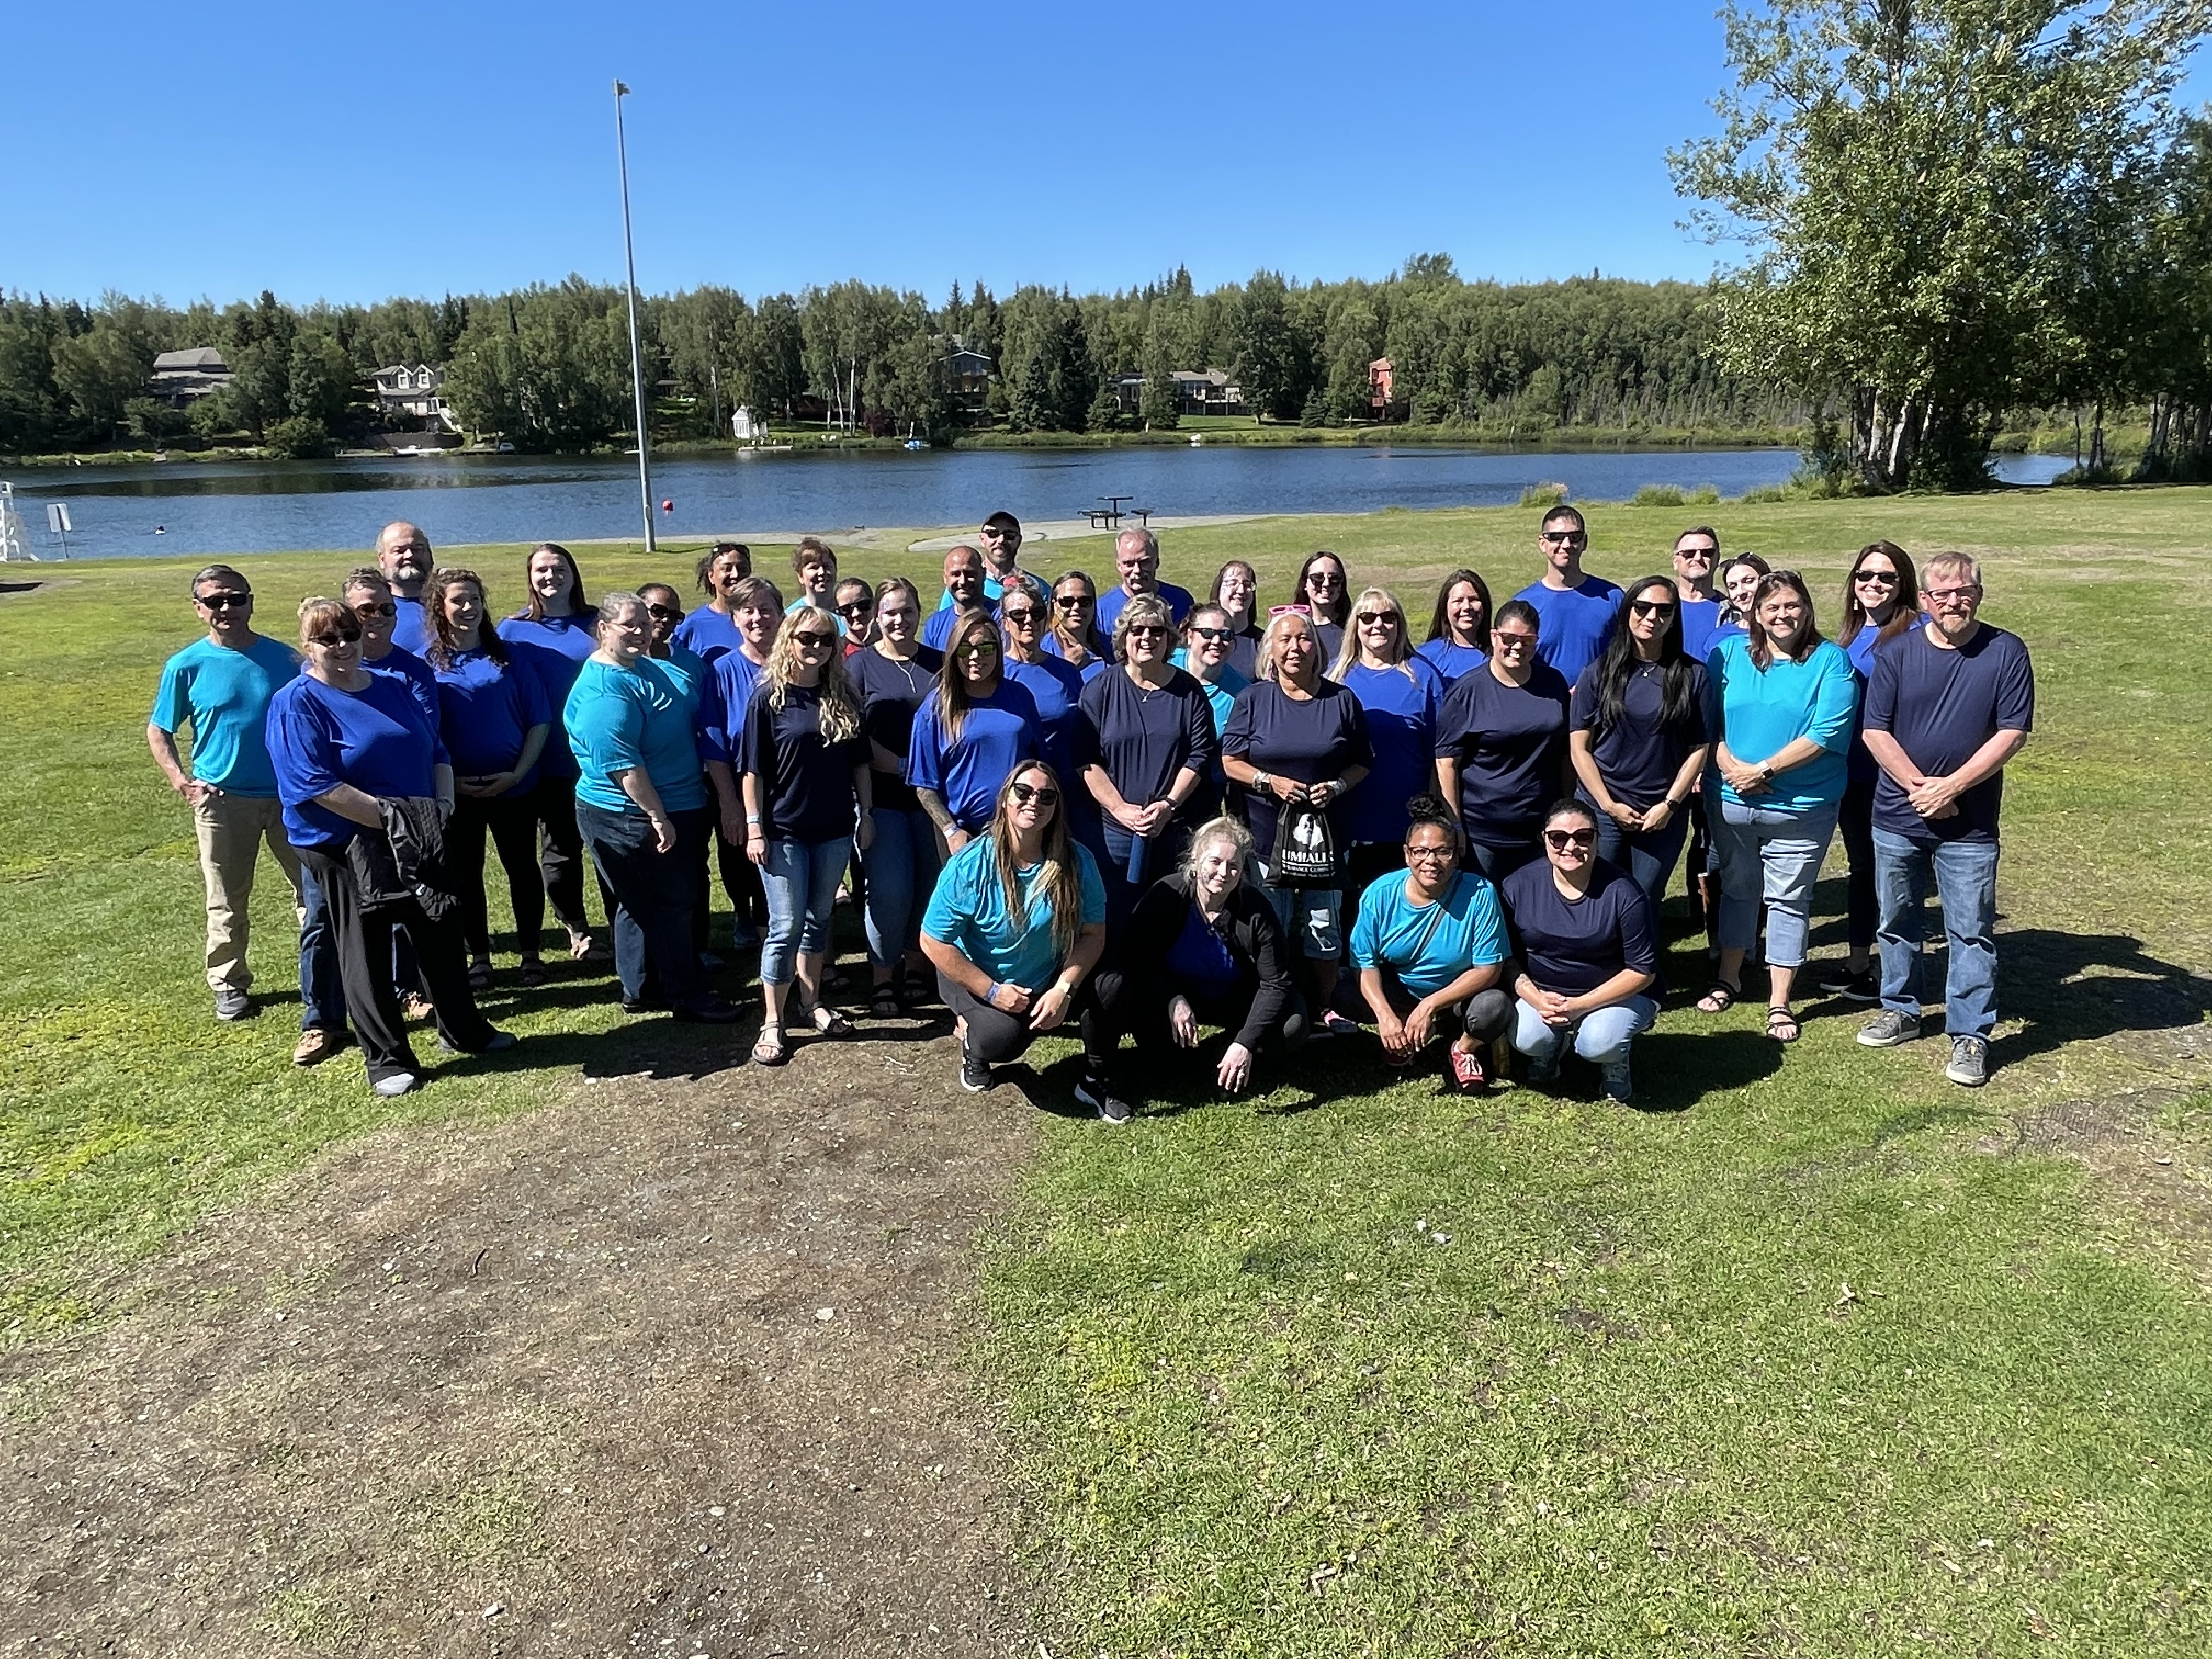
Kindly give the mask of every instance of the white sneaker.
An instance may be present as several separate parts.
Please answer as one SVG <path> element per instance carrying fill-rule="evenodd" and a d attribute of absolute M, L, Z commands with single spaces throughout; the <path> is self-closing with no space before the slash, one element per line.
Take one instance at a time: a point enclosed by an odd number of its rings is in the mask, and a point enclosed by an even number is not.
<path fill-rule="evenodd" d="M 421 1079 L 415 1073 L 403 1072 L 376 1079 L 372 1084 L 373 1091 L 379 1097 L 389 1098 L 397 1097 L 415 1091 L 422 1086 Z"/>

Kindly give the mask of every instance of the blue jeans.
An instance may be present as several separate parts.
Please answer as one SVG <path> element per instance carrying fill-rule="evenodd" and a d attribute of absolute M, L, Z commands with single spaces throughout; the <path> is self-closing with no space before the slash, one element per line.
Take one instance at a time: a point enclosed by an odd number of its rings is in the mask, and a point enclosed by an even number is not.
<path fill-rule="evenodd" d="M 866 855 L 865 921 L 869 962 L 876 968 L 891 968 L 899 963 L 904 953 L 919 949 L 919 925 L 940 866 L 935 829 L 925 811 L 879 806 L 872 809 L 874 838 Z"/>
<path fill-rule="evenodd" d="M 337 945 L 327 904 L 313 872 L 303 865 L 301 883 L 304 912 L 300 928 L 300 979 L 302 1006 L 301 1030 L 319 1029 L 335 1036 L 348 1030 L 347 1011 L 342 982 Z"/>
<path fill-rule="evenodd" d="M 768 903 L 769 924 L 761 957 L 760 975 L 763 985 L 787 986 L 793 980 L 795 956 L 818 954 L 828 948 L 836 896 L 854 850 L 851 836 L 816 842 L 773 839 L 765 844 L 766 861 L 761 867 Z"/>
<path fill-rule="evenodd" d="M 1540 1077 L 1555 1070 L 1564 1048 L 1571 1035 L 1577 1054 L 1605 1068 L 1626 1064 L 1634 1038 L 1654 1024 L 1659 1009 L 1652 999 L 1639 994 L 1589 1012 L 1565 1028 L 1548 1024 L 1532 1005 L 1516 998 L 1513 1011 L 1512 1048 L 1531 1059 Z"/>
<path fill-rule="evenodd" d="M 1759 908 L 1763 897 L 1768 911 L 1766 960 L 1771 966 L 1795 969 L 1806 959 L 1812 891 L 1836 826 L 1838 810 L 1833 802 L 1803 811 L 1723 800 L 1713 837 L 1721 855 L 1722 895 L 1719 942 L 1723 950 L 1749 950 L 1755 941 Z"/>
<path fill-rule="evenodd" d="M 1696 805 L 1691 803 L 1672 815 L 1665 827 L 1655 833 L 1629 832 L 1607 814 L 1597 813 L 1596 855 L 1626 872 L 1650 900 L 1655 922 L 1672 872 L 1689 831 Z"/>
<path fill-rule="evenodd" d="M 641 811 L 611 811 L 579 799 L 575 809 L 580 829 L 601 878 L 617 899 L 612 929 L 617 974 L 626 999 L 643 1002 L 657 991 L 678 1009 L 705 1006 L 715 1000 L 690 934 L 700 847 L 710 831 L 705 808 L 670 812 L 678 842 L 669 853 L 658 852 L 652 827 Z"/>
<path fill-rule="evenodd" d="M 1931 873 L 1942 910 L 1947 940 L 1946 1029 L 1948 1035 L 1988 1036 L 1996 1021 L 1995 988 L 1996 962 L 1994 937 L 1998 844 L 1993 842 L 1914 842 L 1875 827 L 1872 833 L 1880 896 L 1879 945 L 1883 1007 L 1917 1019 L 1922 1011 L 1921 978 L 1924 903 Z"/>

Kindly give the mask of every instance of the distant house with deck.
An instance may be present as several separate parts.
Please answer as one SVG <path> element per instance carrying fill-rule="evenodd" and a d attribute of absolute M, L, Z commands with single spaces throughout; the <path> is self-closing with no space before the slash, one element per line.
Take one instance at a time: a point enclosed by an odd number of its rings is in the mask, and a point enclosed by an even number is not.
<path fill-rule="evenodd" d="M 1385 421 L 1390 418 L 1396 406 L 1394 365 L 1389 357 L 1371 361 L 1368 367 L 1370 386 L 1369 402 L 1371 419 Z"/>
<path fill-rule="evenodd" d="M 424 364 L 380 367 L 372 376 L 380 411 L 386 426 L 400 426 L 411 422 L 425 430 L 459 430 L 459 425 L 440 392 L 444 377 L 443 370 Z"/>
<path fill-rule="evenodd" d="M 1176 385 L 1178 416 L 1210 415 L 1236 416 L 1246 413 L 1241 389 L 1224 371 L 1213 369 L 1204 371 L 1173 371 L 1171 376 Z M 1139 409 L 1146 377 L 1141 373 L 1121 375 L 1115 385 L 1117 401 L 1124 413 L 1135 414 Z"/>
<path fill-rule="evenodd" d="M 228 385 L 234 377 L 218 349 L 210 346 L 161 352 L 155 357 L 148 394 L 179 410 Z"/>

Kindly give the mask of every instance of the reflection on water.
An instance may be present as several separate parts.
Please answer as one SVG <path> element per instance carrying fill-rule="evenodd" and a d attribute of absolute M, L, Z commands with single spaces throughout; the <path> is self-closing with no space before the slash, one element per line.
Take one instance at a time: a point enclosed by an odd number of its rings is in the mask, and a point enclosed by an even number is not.
<path fill-rule="evenodd" d="M 665 459 L 653 468 L 653 495 L 675 507 L 659 516 L 663 534 L 690 542 L 722 531 L 837 533 L 862 526 L 969 525 L 1003 507 L 1026 520 L 1076 519 L 1109 493 L 1158 514 L 1319 513 L 1512 504 L 1530 484 L 1558 481 L 1583 501 L 1624 501 L 1645 484 L 1713 485 L 1727 496 L 1784 480 L 1799 464 L 1790 450 L 1536 452 L 1439 447 L 1247 447 L 1218 445 L 1085 450 L 731 453 Z M 416 519 L 442 544 L 635 536 L 641 514 L 635 459 L 447 454 L 404 459 L 200 463 L 27 470 L 15 479 L 34 550 L 58 553 L 37 508 L 52 500 L 71 505 L 73 556 L 211 555 L 289 549 L 364 549 L 387 520 Z M 2002 457 L 1997 471 L 2009 483 L 2045 483 L 2070 464 L 2064 457 Z"/>

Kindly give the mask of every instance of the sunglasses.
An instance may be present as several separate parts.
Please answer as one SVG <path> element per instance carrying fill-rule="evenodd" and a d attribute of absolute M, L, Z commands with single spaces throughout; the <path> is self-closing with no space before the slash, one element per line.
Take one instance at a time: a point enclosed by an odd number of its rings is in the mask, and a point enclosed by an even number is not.
<path fill-rule="evenodd" d="M 308 636 L 308 642 L 326 648 L 335 648 L 341 646 L 358 644 L 362 637 L 359 630 L 350 632 L 323 632 Z"/>
<path fill-rule="evenodd" d="M 1547 829 L 1543 833 L 1547 844 L 1555 850 L 1564 851 L 1575 848 L 1587 848 L 1594 844 L 1595 837 L 1595 830 L 1585 830 L 1572 831 L 1557 830 Z"/>
<path fill-rule="evenodd" d="M 382 602 L 369 602 L 359 604 L 350 607 L 356 615 L 364 618 L 397 616 L 397 607 L 394 602 L 386 600 Z"/>
<path fill-rule="evenodd" d="M 234 607 L 247 607 L 252 604 L 252 595 L 249 592 L 222 591 L 197 598 L 197 603 L 210 610 L 222 610 Z"/>
<path fill-rule="evenodd" d="M 998 647 L 995 643 L 986 641 L 975 641 L 959 647 L 952 653 L 956 657 L 975 658 L 997 654 Z"/>
<path fill-rule="evenodd" d="M 1168 635 L 1172 630 L 1168 627 L 1158 624 L 1135 623 L 1128 626 L 1125 631 L 1131 637 L 1158 637 Z"/>
<path fill-rule="evenodd" d="M 1676 549 L 1676 556 L 1686 558 L 1705 558 L 1709 560 L 1717 556 L 1717 546 L 1688 546 Z"/>
<path fill-rule="evenodd" d="M 1054 602 L 1059 608 L 1065 610 L 1074 610 L 1096 604 L 1095 596 L 1086 595 L 1057 596 Z"/>
<path fill-rule="evenodd" d="M 1322 571 L 1316 571 L 1308 575 L 1306 585 L 1309 588 L 1340 586 L 1344 580 L 1340 575 Z"/>
<path fill-rule="evenodd" d="M 1526 633 L 1510 633 L 1500 630 L 1493 630 L 1492 637 L 1494 648 L 1501 650 L 1534 649 L 1536 644 L 1536 635 Z"/>
<path fill-rule="evenodd" d="M 649 616 L 657 620 L 667 621 L 681 619 L 684 613 L 679 609 L 664 605 L 647 605 L 647 610 Z"/>
<path fill-rule="evenodd" d="M 1363 627 L 1387 624 L 1395 625 L 1399 619 L 1394 612 L 1363 612 L 1356 613 L 1356 622 Z"/>
<path fill-rule="evenodd" d="M 1019 627 L 1033 626 L 1039 621 L 1040 612 L 1036 607 L 1026 607 L 1018 610 L 1002 610 L 1001 619 L 1005 623 Z"/>
<path fill-rule="evenodd" d="M 1222 643 L 1231 641 L 1235 637 L 1231 630 L 1224 628 L 1198 627 L 1191 630 L 1195 638 L 1206 643 Z"/>
<path fill-rule="evenodd" d="M 1671 618 L 1677 609 L 1674 603 L 1634 600 L 1630 603 L 1632 612 L 1638 617 L 1648 617 Z"/>
<path fill-rule="evenodd" d="M 1553 532 L 1547 531 L 1540 533 L 1540 539 L 1547 544 L 1562 544 L 1587 543 L 1587 532 Z"/>
<path fill-rule="evenodd" d="M 794 632 L 794 638 L 799 648 L 827 648 L 835 637 L 831 633 L 822 630 L 799 630 Z"/>
<path fill-rule="evenodd" d="M 1285 615 L 1298 615 L 1310 617 L 1312 612 L 1310 605 L 1300 602 L 1271 606 L 1267 614 L 1272 618 Z"/>
<path fill-rule="evenodd" d="M 1863 583 L 1875 583 L 1886 586 L 1896 586 L 1900 579 L 1899 574 L 1893 571 L 1883 571 L 1863 569 L 1854 574 L 1853 581 Z"/>
<path fill-rule="evenodd" d="M 853 601 L 837 607 L 838 614 L 845 616 L 864 615 L 874 609 L 873 601 Z"/>
<path fill-rule="evenodd" d="M 1060 791 L 1054 787 L 1033 786 L 1020 782 L 1014 782 L 1009 786 L 1010 795 L 1017 804 L 1025 805 L 1035 804 L 1049 806 L 1056 805 L 1060 799 Z"/>

